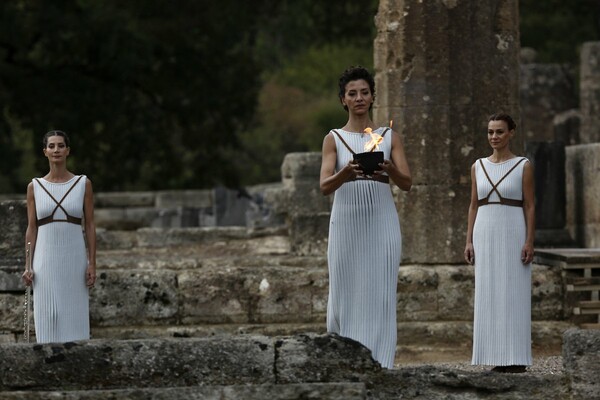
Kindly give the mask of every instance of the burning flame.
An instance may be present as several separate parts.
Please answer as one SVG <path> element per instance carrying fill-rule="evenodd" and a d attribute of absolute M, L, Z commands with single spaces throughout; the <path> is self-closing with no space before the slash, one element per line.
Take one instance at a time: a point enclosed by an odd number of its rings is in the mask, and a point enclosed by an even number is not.
<path fill-rule="evenodd" d="M 373 133 L 371 128 L 364 128 L 364 132 L 370 135 L 371 139 L 365 144 L 364 149 L 366 151 L 370 151 L 379 150 L 379 144 L 383 141 L 383 137 L 377 133 Z"/>

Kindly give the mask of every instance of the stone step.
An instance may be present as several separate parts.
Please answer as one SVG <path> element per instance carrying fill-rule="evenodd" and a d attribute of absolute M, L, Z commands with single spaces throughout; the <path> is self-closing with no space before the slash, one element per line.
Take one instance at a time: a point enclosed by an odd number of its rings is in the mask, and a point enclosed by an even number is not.
<path fill-rule="evenodd" d="M 562 376 L 547 376 L 500 374 L 462 371 L 447 367 L 411 366 L 384 371 L 371 358 L 368 350 L 356 342 L 333 335 L 299 335 L 291 337 L 270 338 L 262 336 L 230 337 L 222 336 L 204 339 L 119 340 L 97 340 L 56 344 L 33 345 L 29 344 L 0 344 L 0 399 L 40 398 L 95 399 L 101 393 L 112 399 L 126 393 L 135 398 L 172 399 L 178 396 L 185 398 L 201 398 L 203 387 L 206 395 L 238 396 L 245 399 L 339 399 L 339 393 L 348 394 L 348 399 L 430 399 L 469 398 L 482 393 L 489 398 L 543 400 L 563 399 L 569 389 Z M 236 397 L 215 397 L 222 400 Z"/>
<path fill-rule="evenodd" d="M 24 391 L 95 390 L 191 386 L 206 385 L 279 384 L 309 382 L 359 382 L 366 374 L 380 370 L 379 364 L 372 360 L 370 353 L 365 347 L 354 341 L 330 335 L 299 335 L 292 337 L 269 337 L 254 335 L 242 336 L 223 336 L 208 338 L 128 340 L 95 340 L 76 342 L 45 344 L 0 344 L 0 391 Z"/>
<path fill-rule="evenodd" d="M 314 383 L 280 384 L 242 385 L 218 386 L 213 385 L 201 386 L 155 388 L 123 389 L 56 391 L 22 391 L 0 392 L 0 400 L 46 400 L 50 399 L 75 400 L 95 400 L 118 399 L 143 400 L 151 399 L 156 400 L 243 400 L 362 400 L 367 398 L 367 391 L 364 383 L 342 382 L 344 383 Z"/>

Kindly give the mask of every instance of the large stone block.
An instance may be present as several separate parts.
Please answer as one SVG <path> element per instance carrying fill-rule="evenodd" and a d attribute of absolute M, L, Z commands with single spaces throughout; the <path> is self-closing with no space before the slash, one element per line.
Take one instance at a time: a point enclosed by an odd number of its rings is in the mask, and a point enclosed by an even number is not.
<path fill-rule="evenodd" d="M 300 255 L 327 255 L 330 214 L 329 211 L 309 214 L 293 214 L 290 218 L 290 224 L 289 231 L 291 251 L 295 254 Z"/>
<path fill-rule="evenodd" d="M 27 207 L 25 201 L 2 201 L 0 205 L 0 264 L 7 262 L 15 262 L 19 260 L 24 260 L 25 254 L 25 234 L 27 227 Z"/>
<path fill-rule="evenodd" d="M 275 366 L 279 383 L 314 382 L 359 381 L 367 375 L 381 369 L 379 364 L 372 359 L 371 351 L 356 341 L 335 335 L 321 335 L 307 334 L 276 340 L 275 345 L 276 355 Z"/>
<path fill-rule="evenodd" d="M 172 323 L 177 320 L 179 308 L 179 301 L 177 277 L 175 271 L 161 270 L 115 270 L 105 271 L 98 271 L 98 279 L 94 288 L 90 292 L 90 317 L 92 326 L 117 326 Z"/>
<path fill-rule="evenodd" d="M 0 372 L 0 391 L 17 390 L 52 390 L 67 389 L 72 390 L 122 388 L 171 387 L 197 385 L 221 385 L 274 383 L 273 371 L 274 347 L 271 338 L 257 337 L 231 337 L 188 339 L 137 340 L 125 341 L 98 340 L 37 345 L 25 344 L 0 344 Z"/>
<path fill-rule="evenodd" d="M 596 399 L 600 398 L 600 385 L 598 379 L 600 375 L 600 330 L 589 330 L 569 329 L 564 333 L 563 348 L 563 361 L 566 375 L 571 387 L 571 391 L 574 399 Z"/>
<path fill-rule="evenodd" d="M 4 293 L 0 293 L 0 331 L 17 332 L 23 332 L 24 304 L 24 290 L 22 295 Z"/>
<path fill-rule="evenodd" d="M 139 207 L 154 207 L 156 200 L 156 192 L 97 192 L 94 196 L 94 204 L 96 208 L 116 208 Z"/>
<path fill-rule="evenodd" d="M 365 400 L 367 391 L 364 383 L 345 383 L 321 383 L 271 384 L 199 386 L 156 388 L 128 389 L 113 389 L 82 391 L 23 391 L 3 392 L 2 400 L 46 400 L 51 399 L 72 400 L 96 400 L 117 399 L 140 400 L 178 400 L 182 399 L 191 400 L 284 400 Z"/>
<path fill-rule="evenodd" d="M 534 168 L 535 190 L 535 220 L 537 229 L 561 229 L 565 227 L 566 219 L 565 169 L 565 145 L 561 142 L 535 142 L 529 141 L 526 145 L 526 155 L 533 164 Z"/>
<path fill-rule="evenodd" d="M 600 181 L 597 174 L 600 169 L 600 143 L 571 146 L 566 147 L 566 180 L 567 226 L 571 235 L 580 246 L 590 248 L 600 247 L 600 201 Z"/>
<path fill-rule="evenodd" d="M 317 188 L 320 174 L 321 158 L 321 154 L 317 152 L 308 152 L 304 153 L 288 153 L 284 158 L 281 169 L 282 177 L 282 181 L 285 187 L 296 184 L 297 182 L 306 181 L 316 182 Z"/>
<path fill-rule="evenodd" d="M 551 266 L 532 264 L 532 311 L 532 319 L 537 321 L 550 320 L 563 320 L 569 317 L 565 311 L 565 300 L 564 287 L 561 268 L 557 268 Z"/>
<path fill-rule="evenodd" d="M 474 292 L 474 271 L 473 267 L 467 266 L 458 267 L 454 266 L 444 266 L 435 269 L 439 277 L 438 302 L 438 320 L 458 320 L 467 321 L 472 320 L 473 316 Z"/>
<path fill-rule="evenodd" d="M 577 107 L 578 101 L 573 84 L 576 79 L 576 73 L 566 65 L 552 64 L 520 64 L 520 86 L 519 90 L 521 107 L 521 130 L 528 141 L 554 141 L 554 115 Z"/>
<path fill-rule="evenodd" d="M 437 319 L 438 315 L 438 297 L 439 277 L 435 269 L 418 266 L 402 266 L 399 270 L 397 293 L 397 315 L 398 321 L 432 321 Z"/>
<path fill-rule="evenodd" d="M 580 61 L 580 108 L 582 115 L 582 120 L 580 137 L 582 143 L 596 143 L 600 142 L 600 42 L 585 42 L 581 48 Z"/>
<path fill-rule="evenodd" d="M 182 298 L 182 321 L 187 324 L 200 323 L 262 323 L 285 322 L 291 323 L 312 322 L 322 320 L 323 312 L 321 306 L 313 311 L 313 299 L 322 299 L 327 297 L 327 288 L 321 283 L 326 275 L 326 270 L 312 270 L 309 274 L 307 268 L 287 267 L 272 267 L 265 266 L 257 268 L 241 268 L 237 267 L 213 268 L 196 271 L 183 271 L 179 277 L 179 288 Z"/>
<path fill-rule="evenodd" d="M 214 194 L 213 190 L 179 190 L 177 191 L 160 191 L 156 193 L 156 202 L 155 206 L 158 208 L 173 208 L 180 207 L 203 208 L 213 207 L 214 203 Z"/>
<path fill-rule="evenodd" d="M 414 185 L 410 192 L 399 192 L 398 206 L 402 231 L 403 243 L 402 259 L 404 263 L 440 264 L 447 263 L 464 263 L 463 253 L 466 239 L 467 215 L 470 198 L 470 185 L 466 183 L 458 185 Z"/>

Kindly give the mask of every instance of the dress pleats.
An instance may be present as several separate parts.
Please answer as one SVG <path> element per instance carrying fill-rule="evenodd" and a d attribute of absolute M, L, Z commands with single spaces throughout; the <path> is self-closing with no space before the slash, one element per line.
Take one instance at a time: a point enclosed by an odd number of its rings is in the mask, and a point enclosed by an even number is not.
<path fill-rule="evenodd" d="M 38 227 L 37 237 L 33 262 L 34 279 L 33 292 L 34 316 L 37 343 L 62 342 L 89 339 L 90 335 L 89 322 L 89 292 L 85 282 L 85 274 L 87 266 L 87 254 L 81 225 L 65 222 L 53 222 Z M 86 181 L 85 175 L 67 196 L 61 204 L 71 217 L 82 218 Z M 57 204 L 39 185 L 37 181 L 33 180 L 35 204 L 38 220 L 51 215 Z M 70 181 L 63 183 L 53 183 L 40 179 L 41 184 L 51 193 L 54 198 L 60 201 L 78 177 L 74 177 Z M 54 214 L 54 219 L 65 219 L 65 213 L 59 207 Z"/>
<path fill-rule="evenodd" d="M 331 216 L 328 247 L 329 287 L 327 326 L 328 331 L 358 341 L 371 350 L 374 358 L 385 368 L 393 368 L 397 337 L 396 312 L 396 291 L 402 244 L 399 220 L 389 184 L 368 180 L 358 180 L 345 183 L 335 192 Z M 356 153 L 363 152 L 363 147 L 370 138 L 366 135 L 338 130 L 346 142 Z M 336 170 L 340 170 L 352 158 L 352 154 L 335 135 L 337 158 Z M 390 158 L 392 135 L 389 131 L 380 145 L 386 159 Z M 380 128 L 374 132 L 381 133 L 384 129 Z"/>
<path fill-rule="evenodd" d="M 517 365 L 531 365 L 531 265 L 523 265 L 521 258 L 521 251 L 526 239 L 526 227 L 523 208 L 498 204 L 489 204 L 478 208 L 473 234 L 473 243 L 475 255 L 475 297 L 472 364 L 500 366 Z M 523 167 L 526 162 L 521 162 L 497 187 L 503 198 L 522 200 L 522 187 Z M 484 166 L 491 180 L 496 183 L 522 158 L 518 157 L 501 163 L 493 163 L 483 158 Z M 476 166 L 476 180 L 479 200 L 488 196 L 492 188 L 478 160 Z M 493 192 L 488 200 L 499 201 L 497 193 Z"/>

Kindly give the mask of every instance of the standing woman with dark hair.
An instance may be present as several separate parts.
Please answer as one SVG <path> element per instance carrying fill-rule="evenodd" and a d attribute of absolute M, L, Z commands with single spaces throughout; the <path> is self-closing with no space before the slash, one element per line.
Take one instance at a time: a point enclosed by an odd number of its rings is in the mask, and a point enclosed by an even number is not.
<path fill-rule="evenodd" d="M 510 141 L 515 134 L 516 124 L 508 114 L 495 114 L 489 118 L 487 136 L 493 152 L 489 157 L 476 160 L 471 169 L 472 190 L 468 218 L 467 241 L 464 253 L 465 260 L 475 267 L 475 293 L 472 364 L 477 365 L 491 365 L 496 372 L 524 372 L 532 362 L 531 349 L 531 267 L 534 251 L 534 235 L 535 215 L 533 169 L 529 161 L 512 153 L 510 149 Z"/>
<path fill-rule="evenodd" d="M 328 247 L 329 291 L 327 318 L 327 331 L 356 340 L 371 350 L 374 358 L 385 368 L 393 368 L 397 336 L 396 313 L 396 294 L 398 271 L 401 258 L 401 234 L 399 220 L 390 186 L 390 180 L 406 192 L 413 185 L 400 136 L 389 128 L 376 128 L 369 114 L 375 95 L 375 84 L 373 78 L 367 70 L 361 67 L 352 67 L 345 71 L 339 81 L 339 98 L 348 115 L 348 120 L 344 127 L 330 131 L 324 138 L 320 179 L 320 188 L 324 195 L 335 193 L 330 222 Z M 364 131 L 370 131 L 380 138 L 379 150 L 383 152 L 384 161 L 378 165 L 380 169 L 368 174 L 364 171 L 360 164 L 354 161 L 354 153 L 361 153 L 372 138 L 371 134 Z"/>
<path fill-rule="evenodd" d="M 31 243 L 33 271 L 24 273 L 23 278 L 26 285 L 33 285 L 35 331 L 37 343 L 61 342 L 90 339 L 89 320 L 89 288 L 93 287 L 96 280 L 96 238 L 93 214 L 93 195 L 91 181 L 84 175 L 75 175 L 67 169 L 66 162 L 70 152 L 68 135 L 61 131 L 50 131 L 43 137 L 43 152 L 49 163 L 49 172 L 42 178 L 34 178 L 27 189 L 28 226 L 26 232 L 26 243 Z M 82 230 L 82 220 L 85 227 L 85 240 Z"/>

